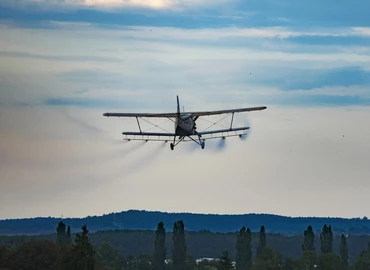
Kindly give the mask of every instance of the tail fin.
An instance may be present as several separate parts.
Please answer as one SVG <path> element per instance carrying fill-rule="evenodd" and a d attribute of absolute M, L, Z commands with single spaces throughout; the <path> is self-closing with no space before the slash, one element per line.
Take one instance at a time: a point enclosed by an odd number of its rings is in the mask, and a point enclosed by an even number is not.
<path fill-rule="evenodd" d="M 177 96 L 177 114 L 180 115 L 180 107 L 178 94 Z"/>

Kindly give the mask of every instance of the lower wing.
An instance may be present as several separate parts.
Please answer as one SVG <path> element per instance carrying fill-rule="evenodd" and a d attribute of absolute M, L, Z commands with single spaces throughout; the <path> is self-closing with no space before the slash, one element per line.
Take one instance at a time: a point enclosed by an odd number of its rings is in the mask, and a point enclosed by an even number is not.
<path fill-rule="evenodd" d="M 241 127 L 237 128 L 225 129 L 198 132 L 195 134 L 188 136 L 197 138 L 200 135 L 202 139 L 208 139 L 206 140 L 212 139 L 228 137 L 245 135 L 249 127 Z M 124 140 L 134 140 L 157 141 L 168 141 L 172 137 L 179 136 L 174 133 L 169 133 L 147 132 L 123 132 Z M 185 137 L 183 141 L 193 141 L 191 138 Z"/>
<path fill-rule="evenodd" d="M 205 135 L 210 135 L 219 133 L 232 132 L 244 131 L 250 129 L 250 127 L 241 127 L 239 128 L 223 129 L 217 130 L 205 131 L 201 132 L 197 132 L 197 134 L 202 136 Z"/>

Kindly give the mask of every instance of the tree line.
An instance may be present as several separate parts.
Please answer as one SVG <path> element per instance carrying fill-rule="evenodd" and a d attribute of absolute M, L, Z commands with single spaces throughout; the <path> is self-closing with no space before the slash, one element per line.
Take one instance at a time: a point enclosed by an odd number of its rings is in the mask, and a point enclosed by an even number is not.
<path fill-rule="evenodd" d="M 88 224 L 89 228 L 90 234 L 100 231 L 115 230 L 155 230 L 152 225 L 157 225 L 158 221 L 162 221 L 168 228 L 172 227 L 173 223 L 178 220 L 182 220 L 186 223 L 187 231 L 199 231 L 205 228 L 209 231 L 223 233 L 234 232 L 238 230 L 245 224 L 253 231 L 258 232 L 260 228 L 261 224 L 268 226 L 269 232 L 276 234 L 281 233 L 287 235 L 299 235 L 306 229 L 308 224 L 312 226 L 318 235 L 323 224 L 331 224 L 335 234 L 349 234 L 353 236 L 370 235 L 370 221 L 367 217 L 350 219 L 344 218 L 314 217 L 296 217 L 282 216 L 270 214 L 256 214 L 252 213 L 246 214 L 206 214 L 184 213 L 172 213 L 155 211 L 135 210 L 129 210 L 116 213 L 111 213 L 98 216 L 90 216 L 82 218 L 64 218 L 63 221 L 69 224 L 73 231 L 79 231 L 81 224 Z M 59 218 L 51 217 L 37 217 L 35 218 L 14 219 L 0 220 L 0 235 L 5 235 L 26 234 L 30 235 L 43 234 L 55 234 L 55 224 L 59 223 Z"/>
<path fill-rule="evenodd" d="M 332 227 L 325 224 L 322 229 L 319 236 L 320 242 L 320 249 L 316 251 L 315 234 L 311 225 L 304 231 L 301 248 L 301 257 L 295 259 L 288 257 L 284 257 L 277 251 L 269 247 L 265 227 L 261 226 L 258 235 L 258 243 L 255 251 L 252 247 L 252 233 L 250 228 L 243 227 L 238 231 L 235 244 L 235 256 L 231 255 L 230 250 L 223 250 L 217 258 L 212 259 L 196 260 L 188 251 L 184 221 L 180 220 L 173 223 L 172 234 L 172 250 L 166 250 L 166 229 L 163 222 L 158 223 L 154 236 L 153 249 L 151 253 L 134 256 L 120 254 L 117 249 L 107 242 L 103 242 L 99 247 L 91 244 L 86 225 L 82 226 L 81 232 L 77 233 L 72 242 L 71 227 L 60 221 L 56 229 L 56 240 L 32 241 L 22 243 L 17 246 L 0 246 L 0 269 L 55 269 L 59 270 L 70 269 L 88 269 L 157 270 L 263 270 L 269 269 L 294 270 L 324 270 L 328 269 L 345 270 L 355 270 L 370 269 L 370 245 L 353 261 L 349 261 L 347 238 L 344 234 L 341 235 L 339 254 L 333 252 L 333 234 Z"/>

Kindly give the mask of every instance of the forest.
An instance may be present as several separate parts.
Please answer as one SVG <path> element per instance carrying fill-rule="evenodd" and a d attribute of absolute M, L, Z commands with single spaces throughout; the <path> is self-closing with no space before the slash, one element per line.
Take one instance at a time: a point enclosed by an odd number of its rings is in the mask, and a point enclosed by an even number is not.
<path fill-rule="evenodd" d="M 122 231 L 128 235 L 134 233 L 130 245 L 136 254 L 120 251 L 126 243 L 122 238 L 118 237 L 122 232 L 118 230 L 103 232 L 90 233 L 86 225 L 82 226 L 79 232 L 73 233 L 70 226 L 62 221 L 56 224 L 55 234 L 32 236 L 2 236 L 0 244 L 0 269 L 85 269 L 160 270 L 247 270 L 277 269 L 288 270 L 324 270 L 328 269 L 347 270 L 370 269 L 370 243 L 368 237 L 357 256 L 350 255 L 353 247 L 358 247 L 359 243 L 353 243 L 351 248 L 348 240 L 349 236 L 342 234 L 336 237 L 333 233 L 331 225 L 324 224 L 318 236 L 309 224 L 299 238 L 300 245 L 296 250 L 295 256 L 283 255 L 281 247 L 288 245 L 284 241 L 280 243 L 275 241 L 285 239 L 276 235 L 266 233 L 265 226 L 261 226 L 257 232 L 252 232 L 250 228 L 242 227 L 235 233 L 212 233 L 205 231 L 195 233 L 187 231 L 182 219 L 174 222 L 172 227 L 168 231 L 163 222 L 159 222 L 155 231 L 151 231 L 151 244 L 147 243 L 146 252 L 140 252 L 144 243 L 140 237 L 140 231 Z M 211 238 L 218 235 L 229 236 L 220 240 L 218 253 L 214 256 L 207 258 L 192 253 L 195 248 L 189 248 L 202 235 L 207 237 L 203 248 L 212 249 L 215 243 Z"/>
<path fill-rule="evenodd" d="M 370 235 L 370 221 L 367 217 L 359 218 L 305 217 L 292 217 L 269 214 L 257 214 L 253 213 L 245 214 L 206 214 L 184 213 L 171 213 L 155 211 L 133 210 L 129 210 L 116 213 L 105 214 L 100 216 L 90 216 L 82 218 L 63 218 L 64 221 L 69 224 L 72 230 L 78 231 L 82 224 L 89 224 L 89 232 L 113 230 L 155 230 L 155 226 L 158 220 L 162 221 L 166 227 L 171 227 L 174 222 L 178 220 L 183 220 L 187 225 L 187 231 L 193 231 L 208 230 L 212 232 L 233 232 L 238 230 L 246 224 L 253 231 L 259 230 L 260 225 L 263 224 L 268 228 L 268 232 L 289 235 L 300 235 L 302 231 L 306 229 L 308 223 L 311 225 L 316 233 L 319 234 L 323 224 L 331 224 L 334 234 L 366 235 Z M 29 234 L 45 234 L 54 233 L 55 225 L 61 218 L 52 217 L 38 217 L 34 218 L 13 219 L 0 220 L 0 235 Z"/>

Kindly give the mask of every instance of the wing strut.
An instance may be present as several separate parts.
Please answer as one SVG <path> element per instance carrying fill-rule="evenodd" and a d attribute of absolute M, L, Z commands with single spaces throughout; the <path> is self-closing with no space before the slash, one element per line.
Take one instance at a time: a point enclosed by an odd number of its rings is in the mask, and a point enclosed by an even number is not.
<path fill-rule="evenodd" d="M 136 117 L 136 118 L 140 132 L 141 134 L 142 132 L 139 122 L 138 117 Z"/>
<path fill-rule="evenodd" d="M 234 113 L 233 111 L 232 116 L 230 128 L 231 131 L 232 129 L 233 120 L 234 116 Z"/>

